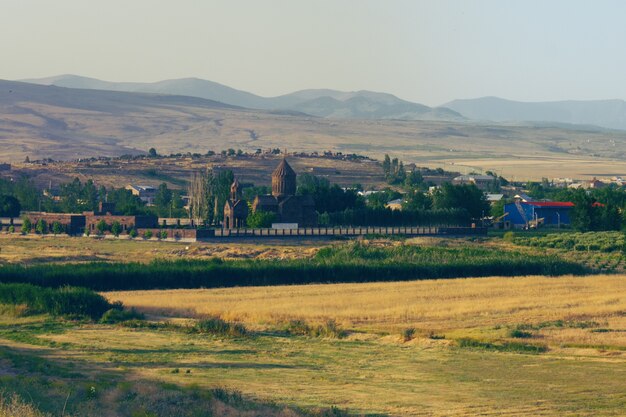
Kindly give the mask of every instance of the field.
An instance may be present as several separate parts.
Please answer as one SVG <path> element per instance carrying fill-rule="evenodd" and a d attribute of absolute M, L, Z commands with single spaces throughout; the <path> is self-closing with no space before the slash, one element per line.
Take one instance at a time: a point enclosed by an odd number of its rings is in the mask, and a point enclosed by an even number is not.
<path fill-rule="evenodd" d="M 175 323 L 163 328 L 116 326 L 75 322 L 59 323 L 39 316 L 1 320 L 0 334 L 5 372 L 14 372 L 10 378 L 0 377 L 2 386 L 14 386 L 27 400 L 29 394 L 43 404 L 51 404 L 60 409 L 71 381 L 80 381 L 69 395 L 68 410 L 88 415 L 89 408 L 109 397 L 132 408 L 153 383 L 166 394 L 175 387 L 196 392 L 209 392 L 217 387 L 238 393 L 246 400 L 313 409 L 336 406 L 351 413 L 399 416 L 464 416 L 487 415 L 531 416 L 620 416 L 626 404 L 626 276 L 548 277 L 489 278 L 395 283 L 321 285 L 181 291 L 123 292 L 105 294 L 110 300 L 121 300 L 153 315 L 148 319 Z M 183 333 L 178 327 L 209 313 L 246 324 L 250 332 L 241 338 Z M 301 336 L 287 332 L 298 319 L 312 326 L 333 319 L 345 334 L 340 338 Z M 94 386 L 98 397 L 90 399 L 83 386 Z M 60 398 L 43 402 L 52 389 Z M 46 377 L 50 369 L 63 376 Z M 153 410 L 151 403 L 143 402 L 146 412 Z M 416 330 L 407 338 L 408 327 Z M 119 399 L 130 392 L 132 399 Z"/>
<path fill-rule="evenodd" d="M 364 239 L 356 242 L 328 241 L 250 241 L 242 244 L 150 242 L 108 239 L 33 237 L 0 238 L 0 280 L 44 283 L 33 302 L 26 302 L 30 286 L 14 297 L 4 285 L 0 307 L 0 410 L 22 407 L 24 415 L 85 416 L 150 417 L 154 416 L 339 417 L 351 415 L 376 416 L 621 416 L 626 405 L 626 275 L 563 275 L 569 269 L 596 273 L 609 265 L 591 262 L 598 256 L 623 260 L 621 235 L 608 233 L 516 233 L 513 237 L 467 238 Z M 153 288 L 146 290 L 100 292 L 110 302 L 122 302 L 126 310 L 98 319 L 109 304 L 65 302 L 63 298 L 96 300 L 96 293 L 55 288 L 68 281 L 94 288 Z M 263 283 L 357 281 L 361 283 L 255 286 L 262 279 Z M 561 276 L 519 276 L 529 266 L 556 272 Z M 479 278 L 433 279 L 443 272 L 463 276 L 478 274 Z M 487 276 L 491 270 L 518 276 Z M 78 308 L 92 318 L 79 317 Z"/>

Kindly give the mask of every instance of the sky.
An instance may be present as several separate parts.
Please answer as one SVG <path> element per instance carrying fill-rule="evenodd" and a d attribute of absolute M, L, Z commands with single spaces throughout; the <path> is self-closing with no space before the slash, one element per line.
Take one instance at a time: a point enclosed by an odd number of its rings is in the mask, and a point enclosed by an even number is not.
<path fill-rule="evenodd" d="M 454 99 L 494 96 L 523 101 L 626 98 L 626 0 L 531 0 L 517 1 L 495 0 L 203 0 L 0 0 L 0 78 L 14 80 L 71 73 L 105 80 L 147 82 L 186 77 L 203 78 L 264 96 L 274 96 L 309 88 L 329 88 L 347 91 L 368 90 L 392 93 L 403 99 L 436 106 Z"/>

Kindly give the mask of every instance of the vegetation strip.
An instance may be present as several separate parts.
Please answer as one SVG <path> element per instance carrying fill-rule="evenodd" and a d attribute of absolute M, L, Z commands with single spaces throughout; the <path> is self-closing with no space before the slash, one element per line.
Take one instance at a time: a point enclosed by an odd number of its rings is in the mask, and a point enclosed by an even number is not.
<path fill-rule="evenodd" d="M 356 242 L 340 246 L 323 248 L 312 259 L 300 260 L 248 260 L 224 261 L 219 259 L 201 260 L 154 261 L 148 264 L 134 263 L 98 263 L 25 266 L 13 265 L 0 268 L 0 282 L 27 283 L 48 287 L 58 287 L 66 285 L 85 287 L 98 291 L 178 288 L 205 288 L 320 283 L 392 281 L 462 277 L 540 275 L 580 275 L 590 272 L 587 268 L 574 262 L 566 261 L 554 255 L 531 255 L 518 252 L 481 248 L 448 248 L 401 245 L 390 248 L 378 248 Z"/>

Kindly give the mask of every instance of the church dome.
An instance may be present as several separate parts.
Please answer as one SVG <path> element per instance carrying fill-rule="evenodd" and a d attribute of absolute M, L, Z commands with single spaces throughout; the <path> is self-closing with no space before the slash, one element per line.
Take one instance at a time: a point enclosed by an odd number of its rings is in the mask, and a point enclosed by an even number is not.
<path fill-rule="evenodd" d="M 286 160 L 287 159 L 283 159 L 273 172 L 272 176 L 275 177 L 280 177 L 295 176 L 296 174 L 294 170 L 291 167 Z"/>
<path fill-rule="evenodd" d="M 272 174 L 272 195 L 278 197 L 280 196 L 295 195 L 296 191 L 296 173 L 290 166 L 285 159 L 283 159 Z"/>

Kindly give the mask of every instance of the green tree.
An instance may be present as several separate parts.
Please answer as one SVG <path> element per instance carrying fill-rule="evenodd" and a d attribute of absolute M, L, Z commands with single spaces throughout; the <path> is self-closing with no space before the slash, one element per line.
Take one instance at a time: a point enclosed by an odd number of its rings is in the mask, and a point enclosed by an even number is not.
<path fill-rule="evenodd" d="M 433 196 L 433 209 L 465 209 L 472 218 L 476 219 L 489 214 L 490 210 L 490 206 L 483 192 L 474 185 L 453 185 L 449 183 L 445 183 L 442 187 L 435 192 Z"/>
<path fill-rule="evenodd" d="M 129 230 L 128 234 L 131 239 L 133 239 L 137 237 L 138 235 L 137 229 L 133 228 Z"/>
<path fill-rule="evenodd" d="M 96 223 L 96 229 L 98 233 L 98 235 L 102 235 L 108 230 L 108 226 L 105 220 L 103 219 L 102 219 Z"/>
<path fill-rule="evenodd" d="M 114 221 L 112 225 L 111 226 L 111 230 L 112 234 L 116 237 L 120 237 L 119 236 L 122 231 L 122 227 L 119 221 Z"/>
<path fill-rule="evenodd" d="M 23 234 L 27 234 L 31 232 L 32 228 L 32 223 L 30 219 L 28 218 L 24 218 L 22 224 L 21 231 Z"/>
<path fill-rule="evenodd" d="M 158 188 L 155 197 L 155 204 L 157 211 L 158 215 L 162 217 L 168 217 L 173 208 L 172 206 L 173 200 L 173 194 L 171 190 L 169 190 L 166 183 L 161 183 Z"/>
<path fill-rule="evenodd" d="M 165 230 L 161 230 L 159 233 L 159 239 L 166 239 L 168 236 L 167 231 Z"/>
<path fill-rule="evenodd" d="M 276 219 L 276 213 L 258 210 L 249 214 L 246 221 L 248 227 L 253 228 L 269 228 Z"/>
<path fill-rule="evenodd" d="M 48 229 L 48 227 L 46 221 L 40 218 L 36 224 L 35 229 L 36 233 L 43 235 L 47 233 Z"/>
<path fill-rule="evenodd" d="M 148 240 L 152 238 L 153 236 L 153 232 L 150 230 L 146 230 L 143 235 L 143 238 Z"/>
<path fill-rule="evenodd" d="M 53 222 L 53 223 L 51 228 L 52 232 L 55 236 L 64 232 L 64 228 L 62 224 L 59 222 L 57 221 Z"/>
<path fill-rule="evenodd" d="M 17 198 L 11 195 L 4 195 L 0 197 L 0 217 L 7 217 L 14 218 L 19 216 L 21 209 L 21 204 Z"/>
<path fill-rule="evenodd" d="M 158 154 L 155 148 L 151 147 L 148 152 L 148 156 L 151 158 L 155 158 L 159 155 Z"/>

